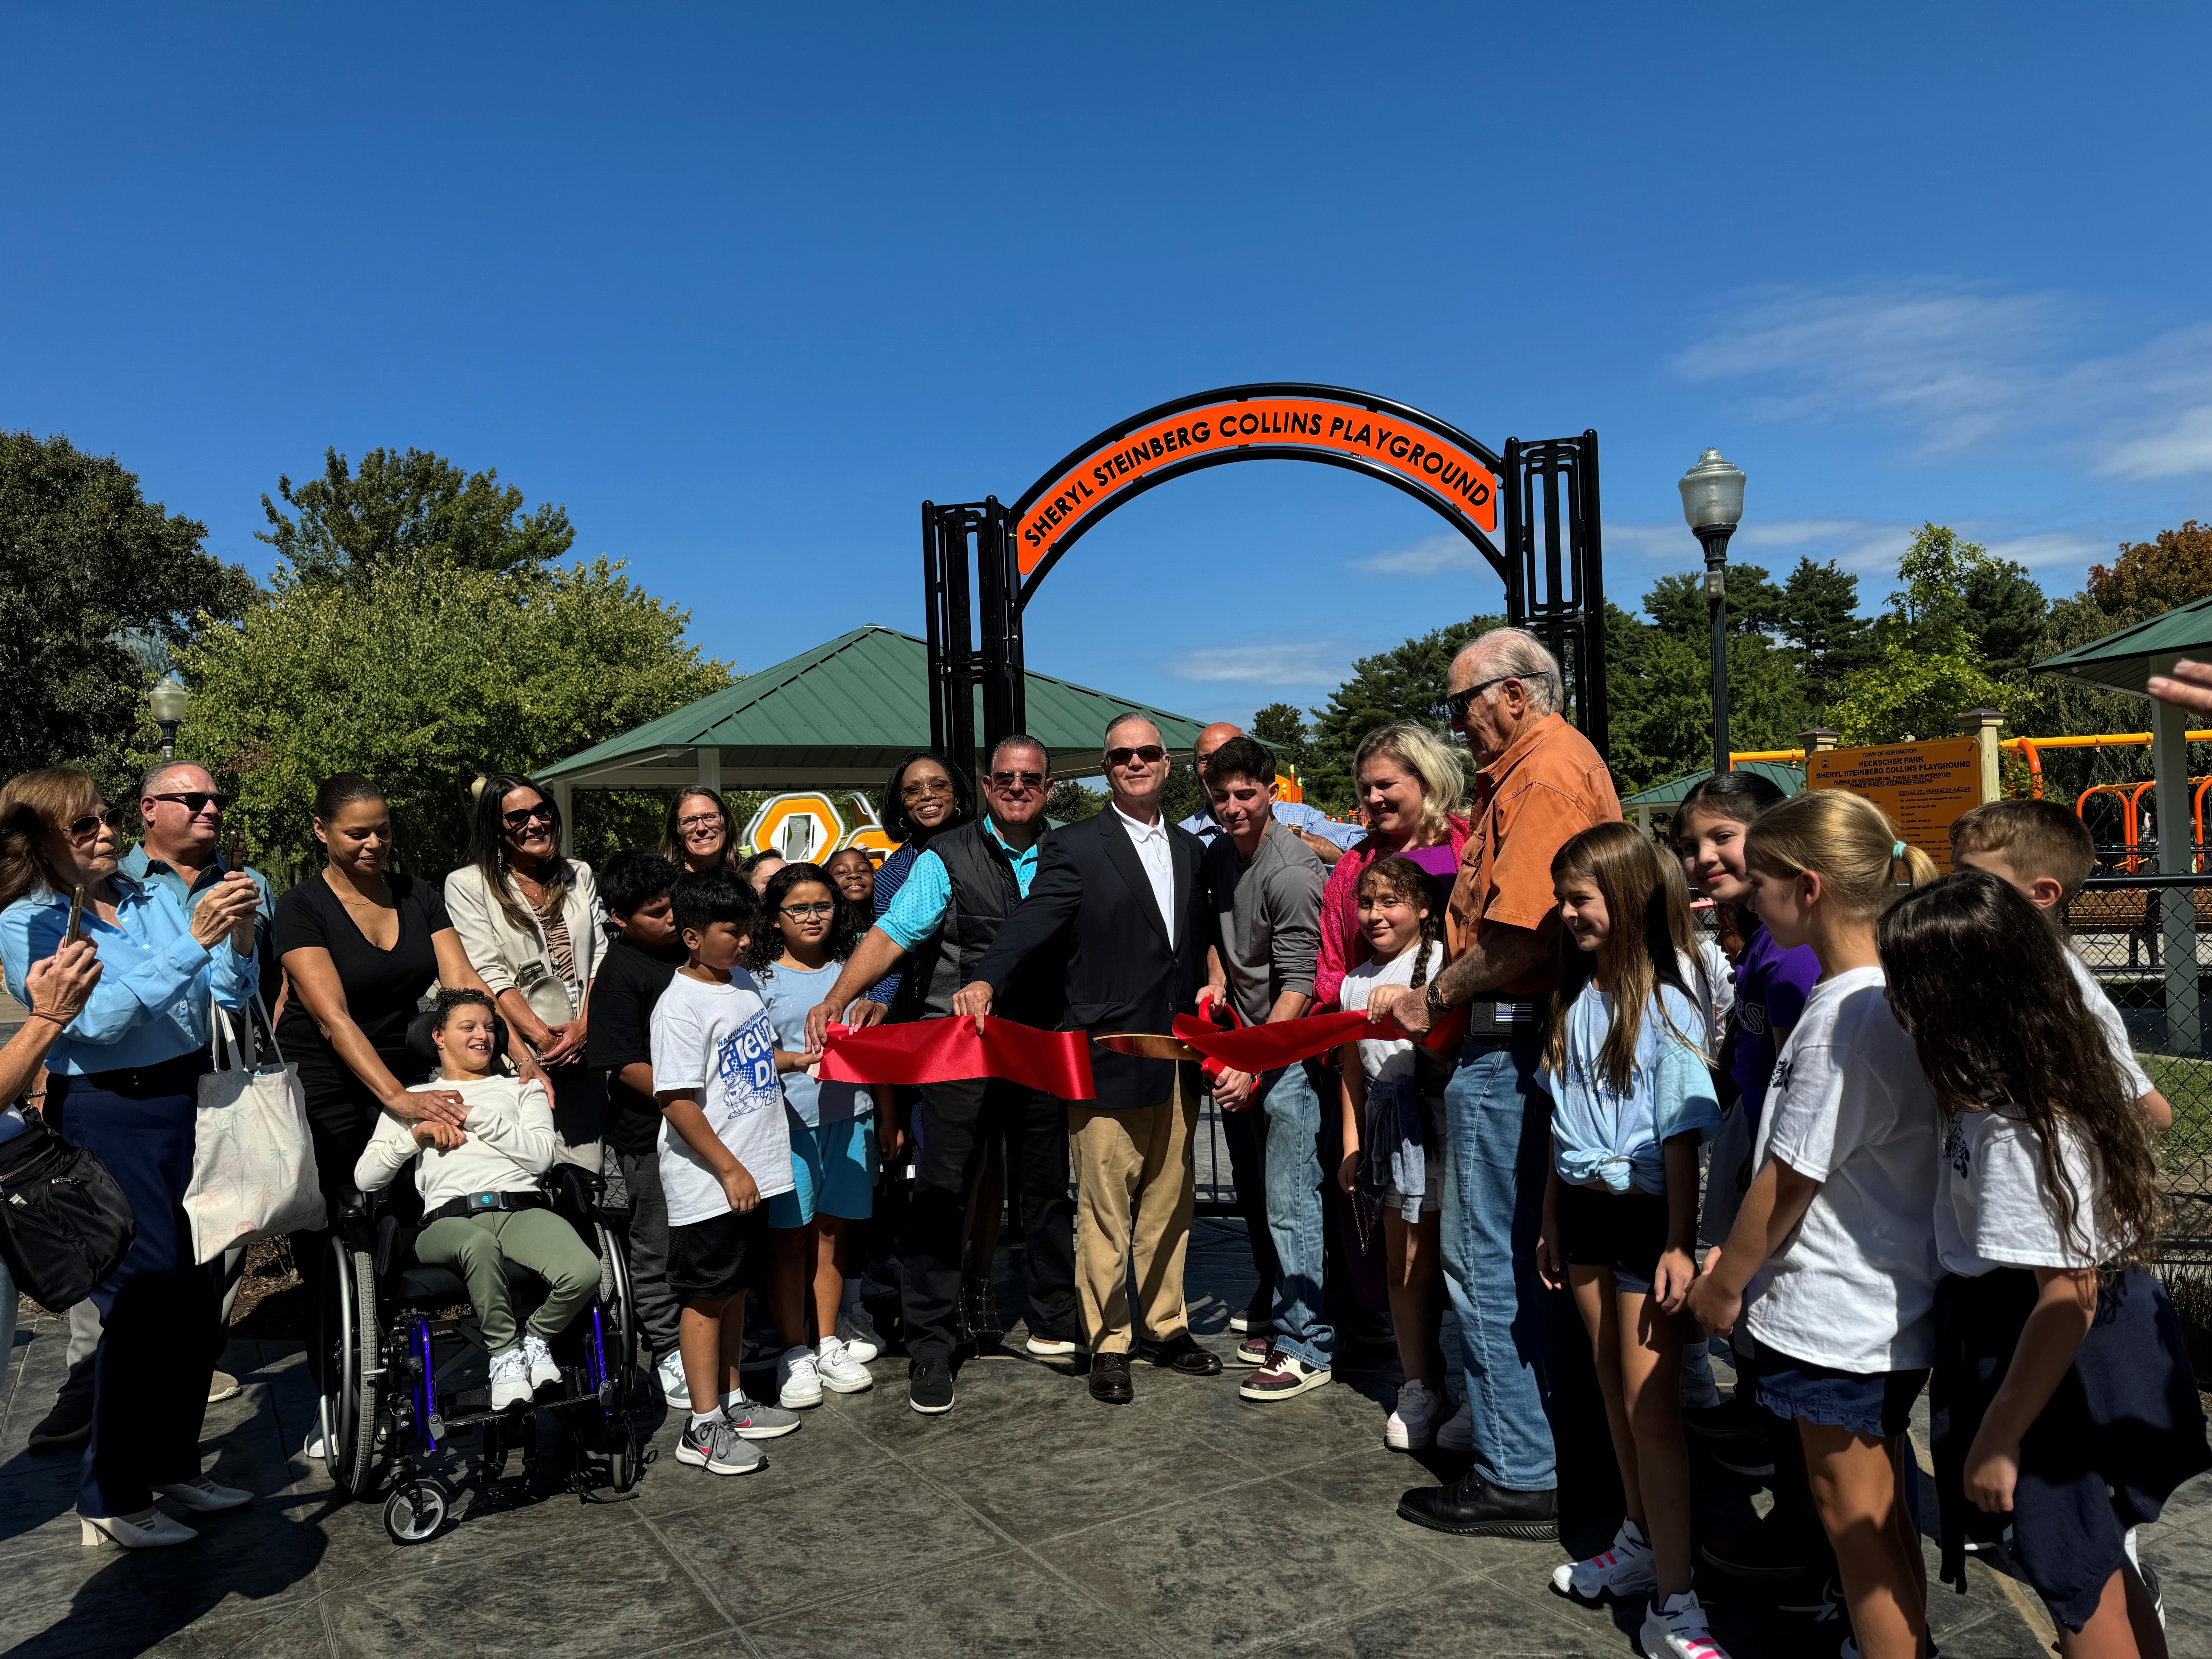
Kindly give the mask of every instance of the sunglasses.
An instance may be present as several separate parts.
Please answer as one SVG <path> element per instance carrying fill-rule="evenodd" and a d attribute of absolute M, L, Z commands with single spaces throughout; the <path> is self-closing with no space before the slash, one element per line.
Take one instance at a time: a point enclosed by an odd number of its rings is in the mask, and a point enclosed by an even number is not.
<path fill-rule="evenodd" d="M 219 812 L 229 805 L 230 796 L 221 793 L 195 792 L 156 794 L 148 799 L 184 805 L 189 814 L 196 815 L 210 805 Z"/>
<path fill-rule="evenodd" d="M 787 905 L 781 907 L 779 913 L 782 915 L 795 920 L 809 920 L 829 916 L 834 914 L 836 907 L 832 902 L 817 902 L 800 905 Z"/>
<path fill-rule="evenodd" d="M 1446 701 L 1449 720 L 1455 724 L 1463 721 L 1470 707 L 1481 694 L 1492 687 L 1511 681 L 1525 683 L 1530 679 L 1552 678 L 1548 670 L 1528 675 L 1512 674 L 1496 677 L 1449 696 Z"/>
<path fill-rule="evenodd" d="M 991 782 L 1000 790 L 1010 790 L 1018 787 L 1028 791 L 1042 787 L 1046 781 L 1045 775 L 1036 771 L 1017 770 L 1002 770 L 990 773 Z"/>
<path fill-rule="evenodd" d="M 1139 746 L 1109 749 L 1105 753 L 1105 762 L 1109 769 L 1124 769 L 1136 762 L 1149 765 L 1157 763 L 1165 758 L 1166 751 L 1160 744 L 1146 744 Z"/>
<path fill-rule="evenodd" d="M 502 822 L 509 830 L 522 830 L 534 821 L 550 823 L 554 821 L 555 809 L 551 803 L 542 800 L 537 806 L 507 812 L 502 815 Z"/>
<path fill-rule="evenodd" d="M 115 829 L 120 822 L 121 814 L 112 807 L 103 806 L 76 818 L 64 826 L 64 833 L 71 841 L 83 841 L 94 836 L 100 828 Z"/>
<path fill-rule="evenodd" d="M 955 792 L 950 780 L 935 778 L 913 781 L 904 783 L 902 787 L 902 799 L 915 799 L 935 797 L 951 797 Z"/>

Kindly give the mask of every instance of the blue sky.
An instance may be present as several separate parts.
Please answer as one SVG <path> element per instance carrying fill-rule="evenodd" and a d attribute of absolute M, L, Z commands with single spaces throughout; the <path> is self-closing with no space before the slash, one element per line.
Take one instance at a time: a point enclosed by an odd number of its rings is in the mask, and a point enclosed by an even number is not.
<path fill-rule="evenodd" d="M 1419 405 L 1490 442 L 1601 431 L 1611 596 L 1632 607 L 1654 575 L 1696 563 L 1674 480 L 1711 443 L 1751 475 L 1737 559 L 1843 558 L 1877 605 L 1910 529 L 1934 518 L 2021 559 L 2057 595 L 2114 545 L 2212 510 L 2212 242 L 2201 95 L 2212 16 L 2203 7 L 1639 8 L 11 8 L 0 21 L 0 421 L 119 456 L 168 507 L 206 520 L 212 550 L 265 572 L 259 495 L 319 469 L 324 447 L 427 447 L 568 507 L 581 551 L 626 557 L 636 579 L 692 610 L 695 640 L 750 670 L 866 621 L 921 631 L 917 502 L 1019 493 L 1090 434 L 1171 396 L 1250 380 L 1332 381 Z M 1027 620 L 1031 665 L 1209 718 L 1322 697 L 1355 655 L 1501 603 L 1497 581 L 1407 497 L 1336 469 L 1284 463 L 1218 468 L 1152 492 L 1094 530 L 1042 587 Z"/>

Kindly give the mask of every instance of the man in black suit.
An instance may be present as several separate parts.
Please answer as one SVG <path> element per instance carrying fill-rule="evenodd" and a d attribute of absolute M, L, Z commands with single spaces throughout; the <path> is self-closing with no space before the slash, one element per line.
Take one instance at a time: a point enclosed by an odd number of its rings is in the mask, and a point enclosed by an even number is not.
<path fill-rule="evenodd" d="M 1066 936 L 1066 1030 L 1168 1033 L 1175 1015 L 1194 1012 L 1214 924 L 1201 873 L 1201 843 L 1163 817 L 1159 801 L 1170 765 L 1158 727 L 1140 714 L 1117 716 L 1105 732 L 1105 772 L 1113 797 L 1105 811 L 1048 835 L 1028 896 L 1013 911 L 952 1002 L 957 1015 L 988 1016 L 1000 989 L 1046 942 Z M 1079 1183 L 1076 1275 L 1080 1308 L 1092 1354 L 1091 1395 L 1116 1405 L 1132 1399 L 1131 1348 L 1152 1363 L 1192 1376 L 1218 1374 L 1221 1364 L 1190 1336 L 1184 1298 L 1184 1265 L 1195 1193 L 1192 1148 L 1200 1088 L 1194 1065 L 1128 1055 L 1092 1046 L 1095 1100 L 1069 1104 L 1069 1124 Z M 1136 1342 L 1127 1285 L 1133 1254 L 1146 1340 Z"/>

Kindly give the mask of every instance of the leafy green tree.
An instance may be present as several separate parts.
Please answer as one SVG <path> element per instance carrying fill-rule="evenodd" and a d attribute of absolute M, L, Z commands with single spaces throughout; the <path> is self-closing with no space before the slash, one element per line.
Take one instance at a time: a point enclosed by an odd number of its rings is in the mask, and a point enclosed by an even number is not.
<path fill-rule="evenodd" d="M 132 741 L 152 732 L 143 706 L 159 659 L 190 640 L 204 617 L 236 619 L 257 592 L 251 575 L 204 552 L 204 525 L 144 500 L 137 477 L 112 458 L 88 455 L 59 435 L 42 440 L 27 432 L 0 433 L 0 681 L 9 687 L 10 718 L 0 730 L 0 777 L 44 766 L 75 763 L 93 771 L 112 801 L 126 799 Z"/>
<path fill-rule="evenodd" d="M 1653 628 L 1609 667 L 1609 764 L 1624 794 L 1711 767 L 1712 751 L 1711 660 L 1709 634 L 1688 636 Z M 1799 734 L 1814 722 L 1790 655 L 1756 633 L 1732 634 L 1728 645 L 1731 747 L 1738 750 L 1796 747 Z"/>
<path fill-rule="evenodd" d="M 728 669 L 683 642 L 688 617 L 635 586 L 605 558 L 571 567 L 464 568 L 419 552 L 375 560 L 349 585 L 308 580 L 280 567 L 270 593 L 236 623 L 208 628 L 177 655 L 193 691 L 194 755 L 234 781 L 235 813 L 257 857 L 298 872 L 314 859 L 308 809 L 318 781 L 336 770 L 359 770 L 379 781 L 392 799 L 405 867 L 435 876 L 459 863 L 468 838 L 472 778 L 497 770 L 528 771 L 666 714 L 728 683 Z M 576 792 L 576 852 L 589 860 L 657 840 L 665 802 L 656 795 Z"/>
<path fill-rule="evenodd" d="M 2191 519 L 2178 530 L 2161 530 L 2152 541 L 2120 544 L 2114 564 L 2092 566 L 2084 596 L 2106 614 L 2119 619 L 2113 626 L 2124 626 L 2212 594 L 2212 526 Z"/>
<path fill-rule="evenodd" d="M 1654 625 L 1668 634 L 1683 636 L 1696 634 L 1711 641 L 1711 607 L 1705 592 L 1703 572 L 1670 574 L 1659 577 L 1643 599 L 1644 610 Z M 1768 572 L 1759 565 L 1731 563 L 1726 569 L 1727 624 L 1731 633 L 1771 633 L 1780 627 L 1784 613 L 1784 592 L 1772 583 Z"/>
<path fill-rule="evenodd" d="M 1844 682 L 1851 672 L 1868 666 L 1880 656 L 1869 619 L 1858 617 L 1858 577 L 1838 568 L 1832 560 L 1821 564 L 1802 556 L 1784 586 L 1778 636 L 1794 654 L 1809 704 L 1821 709 L 1840 695 Z"/>
<path fill-rule="evenodd" d="M 1876 631 L 1887 648 L 1893 629 L 1902 626 L 1907 642 L 1933 654 L 1958 654 L 1956 635 L 1964 634 L 1973 655 L 1994 676 L 2021 672 L 2035 660 L 2045 630 L 2048 605 L 2040 590 L 2021 564 L 1996 559 L 1980 544 L 1963 540 L 1948 527 L 1925 522 L 1900 560 L 1899 574 L 1904 586 L 1891 596 L 1892 614 Z"/>
<path fill-rule="evenodd" d="M 1440 727 L 1446 722 L 1445 684 L 1449 663 L 1457 652 L 1477 635 L 1504 623 L 1500 616 L 1480 616 L 1407 640 L 1389 650 L 1355 660 L 1352 675 L 1331 694 L 1327 708 L 1316 711 L 1309 746 L 1309 770 L 1304 780 L 1309 801 L 1330 813 L 1348 814 L 1357 805 L 1352 759 L 1361 739 L 1374 728 L 1400 719 L 1424 720 Z"/>
<path fill-rule="evenodd" d="M 280 475 L 278 494 L 299 515 L 289 518 L 264 495 L 260 501 L 271 528 L 256 536 L 272 545 L 300 579 L 309 581 L 337 580 L 362 586 L 386 564 L 418 556 L 464 569 L 508 572 L 540 568 L 565 555 L 575 538 L 563 507 L 544 504 L 526 514 L 520 489 L 498 484 L 495 469 L 471 475 L 430 451 L 372 449 L 362 457 L 357 473 L 334 447 L 326 450 L 325 473 L 297 486 Z"/>
<path fill-rule="evenodd" d="M 1255 712 L 1249 730 L 1250 735 L 1270 749 L 1276 755 L 1279 763 L 1297 769 L 1303 782 L 1308 752 L 1308 733 L 1303 713 L 1293 704 L 1278 702 L 1266 706 Z"/>
<path fill-rule="evenodd" d="M 1105 793 L 1090 788 L 1078 781 L 1068 779 L 1055 785 L 1047 803 L 1047 817 L 1055 822 L 1073 823 L 1093 817 L 1106 805 L 1109 797 Z"/>
<path fill-rule="evenodd" d="M 1994 678 L 1961 629 L 1946 647 L 1917 646 L 1902 636 L 1891 639 L 1879 664 L 1849 677 L 1842 696 L 1827 714 L 1843 747 L 1956 737 L 1956 716 L 1975 708 L 1996 707 L 2012 719 L 2027 701 L 2021 686 Z"/>

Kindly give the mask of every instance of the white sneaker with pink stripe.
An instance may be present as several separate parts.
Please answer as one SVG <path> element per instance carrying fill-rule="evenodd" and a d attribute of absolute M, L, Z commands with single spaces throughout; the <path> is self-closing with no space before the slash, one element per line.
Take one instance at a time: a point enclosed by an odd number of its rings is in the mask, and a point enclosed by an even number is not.
<path fill-rule="evenodd" d="M 1725 1650 L 1711 1636 L 1705 1611 L 1692 1591 L 1669 1596 L 1652 1596 L 1639 1633 L 1641 1645 L 1650 1659 L 1729 1659 Z"/>
<path fill-rule="evenodd" d="M 1650 1545 L 1634 1521 L 1624 1519 L 1611 1547 L 1592 1558 L 1560 1565 L 1553 1571 L 1551 1583 L 1555 1592 L 1573 1601 L 1590 1605 L 1647 1594 L 1656 1588 L 1654 1561 Z"/>

